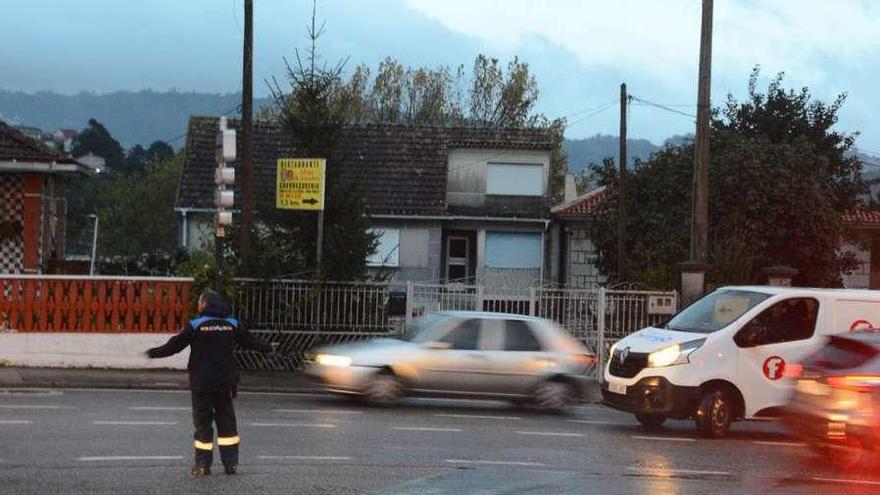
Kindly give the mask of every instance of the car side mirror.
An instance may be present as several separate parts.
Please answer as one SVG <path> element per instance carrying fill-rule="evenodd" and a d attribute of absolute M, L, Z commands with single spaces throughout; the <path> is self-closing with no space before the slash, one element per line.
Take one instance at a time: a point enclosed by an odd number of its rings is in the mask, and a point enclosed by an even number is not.
<path fill-rule="evenodd" d="M 427 342 L 423 345 L 426 349 L 435 350 L 447 350 L 451 348 L 451 344 L 447 342 L 431 341 L 432 342 Z"/>

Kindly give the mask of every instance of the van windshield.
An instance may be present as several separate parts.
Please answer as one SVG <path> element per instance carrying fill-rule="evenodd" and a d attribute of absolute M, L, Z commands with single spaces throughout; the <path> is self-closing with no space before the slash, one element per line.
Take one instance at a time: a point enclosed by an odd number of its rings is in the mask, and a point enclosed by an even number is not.
<path fill-rule="evenodd" d="M 711 333 L 723 328 L 771 296 L 769 294 L 735 289 L 733 290 L 721 290 L 713 292 L 696 301 L 668 320 L 662 327 L 670 330 L 699 333 Z"/>

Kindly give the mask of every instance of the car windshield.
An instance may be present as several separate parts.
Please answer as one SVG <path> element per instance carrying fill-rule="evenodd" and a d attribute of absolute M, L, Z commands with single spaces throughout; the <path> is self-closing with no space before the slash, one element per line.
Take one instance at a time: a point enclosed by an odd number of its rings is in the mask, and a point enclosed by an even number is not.
<path fill-rule="evenodd" d="M 696 301 L 671 318 L 661 327 L 672 330 L 699 333 L 711 333 L 722 329 L 771 296 L 764 293 L 741 290 L 720 290 L 711 293 Z"/>
<path fill-rule="evenodd" d="M 429 313 L 416 319 L 402 331 L 399 337 L 402 340 L 417 343 L 422 343 L 429 340 L 432 334 L 429 330 L 441 321 L 446 319 L 446 316 L 436 313 Z"/>

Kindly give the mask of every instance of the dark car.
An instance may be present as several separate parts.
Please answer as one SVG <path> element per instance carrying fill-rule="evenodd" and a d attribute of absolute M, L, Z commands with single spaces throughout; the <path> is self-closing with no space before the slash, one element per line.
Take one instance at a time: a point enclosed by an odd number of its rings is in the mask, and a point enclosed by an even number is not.
<path fill-rule="evenodd" d="M 880 333 L 874 328 L 830 337 L 826 345 L 806 359 L 795 373 L 796 386 L 784 413 L 784 421 L 793 432 L 821 453 L 830 455 L 834 461 L 868 450 L 877 450 L 880 439 Z"/>

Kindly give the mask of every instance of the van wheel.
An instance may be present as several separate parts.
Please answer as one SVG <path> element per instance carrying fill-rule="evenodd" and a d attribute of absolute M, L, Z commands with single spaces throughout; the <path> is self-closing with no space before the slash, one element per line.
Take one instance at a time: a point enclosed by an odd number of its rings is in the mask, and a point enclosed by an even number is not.
<path fill-rule="evenodd" d="M 664 423 L 666 418 L 662 416 L 650 414 L 643 413 L 634 414 L 636 418 L 640 423 L 640 424 L 648 428 L 659 428 Z"/>
<path fill-rule="evenodd" d="M 714 388 L 705 391 L 700 400 L 694 413 L 694 417 L 697 434 L 701 437 L 706 438 L 722 438 L 728 434 L 732 417 L 734 405 L 727 393 L 723 389 Z"/>
<path fill-rule="evenodd" d="M 534 394 L 534 401 L 541 409 L 552 412 L 559 413 L 564 413 L 574 401 L 574 391 L 572 385 L 563 381 L 548 380 L 540 383 L 536 388 Z"/>
<path fill-rule="evenodd" d="M 374 405 L 383 406 L 388 406 L 396 404 L 403 395 L 404 386 L 401 380 L 390 371 L 382 371 L 373 376 L 367 384 L 364 390 L 364 395 L 368 402 Z"/>

